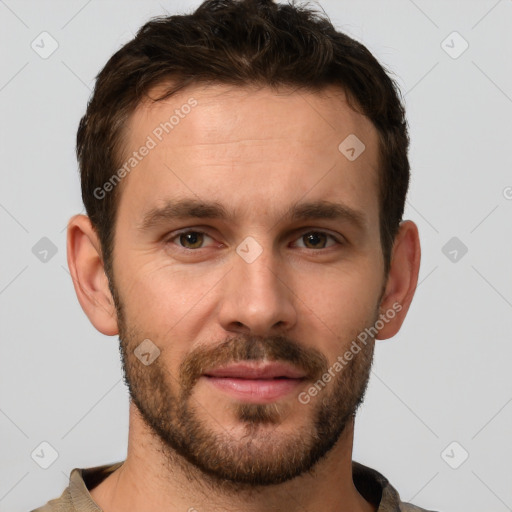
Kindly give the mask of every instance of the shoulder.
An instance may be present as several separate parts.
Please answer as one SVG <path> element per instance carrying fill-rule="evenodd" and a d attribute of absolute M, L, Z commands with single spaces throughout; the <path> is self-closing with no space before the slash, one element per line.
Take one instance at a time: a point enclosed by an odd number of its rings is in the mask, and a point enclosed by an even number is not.
<path fill-rule="evenodd" d="M 74 468 L 70 474 L 68 487 L 63 491 L 60 497 L 50 500 L 44 505 L 30 512 L 103 512 L 94 501 L 89 491 L 99 484 L 108 476 L 120 467 L 125 461 L 118 462 L 87 468 Z"/>
<path fill-rule="evenodd" d="M 400 502 L 399 507 L 400 512 L 438 512 L 436 511 L 429 510 L 422 508 L 421 508 L 412 504 L 404 502 Z"/>
<path fill-rule="evenodd" d="M 122 462 L 90 468 L 74 468 L 70 474 L 68 487 L 64 490 L 60 496 L 49 501 L 44 505 L 30 512 L 102 512 L 93 500 L 88 489 L 101 482 L 100 481 L 122 464 Z"/>
<path fill-rule="evenodd" d="M 422 508 L 407 502 L 402 501 L 398 492 L 391 484 L 386 477 L 376 470 L 353 460 L 353 475 L 354 483 L 359 492 L 369 501 L 378 505 L 377 512 L 437 512 Z"/>
<path fill-rule="evenodd" d="M 52 499 L 42 506 L 38 508 L 32 510 L 31 512 L 76 512 L 76 511 L 73 505 L 69 488 L 68 486 L 63 492 L 60 497 Z"/>

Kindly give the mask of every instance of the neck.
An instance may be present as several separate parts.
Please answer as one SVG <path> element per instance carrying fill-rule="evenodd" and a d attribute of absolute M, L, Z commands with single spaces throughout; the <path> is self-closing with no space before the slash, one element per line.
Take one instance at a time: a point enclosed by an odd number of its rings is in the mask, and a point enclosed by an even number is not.
<path fill-rule="evenodd" d="M 167 512 L 187 511 L 192 512 L 219 512 L 229 510 L 252 512 L 262 512 L 284 510 L 295 512 L 307 510 L 322 510 L 326 512 L 373 512 L 377 509 L 361 496 L 354 485 L 352 477 L 352 454 L 354 422 L 349 423 L 334 448 L 307 473 L 281 484 L 261 487 L 240 486 L 230 483 L 222 483 L 211 478 L 174 452 L 170 452 L 150 430 L 142 419 L 135 406 L 130 402 L 130 424 L 127 457 L 122 466 L 89 492 L 92 498 L 104 512 L 121 512 L 129 509 L 135 512 L 149 512 L 156 509 Z"/>

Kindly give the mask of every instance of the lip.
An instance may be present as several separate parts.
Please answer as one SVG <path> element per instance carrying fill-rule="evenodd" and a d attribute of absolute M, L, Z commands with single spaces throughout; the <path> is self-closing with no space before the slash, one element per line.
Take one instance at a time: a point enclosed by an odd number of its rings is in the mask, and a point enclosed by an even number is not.
<path fill-rule="evenodd" d="M 263 364 L 240 363 L 207 371 L 203 376 L 207 382 L 238 400 L 246 402 L 262 404 L 272 402 L 289 394 L 302 384 L 306 377 L 304 372 L 287 364 L 275 362 Z"/>
<path fill-rule="evenodd" d="M 236 399 L 246 402 L 263 404 L 273 402 L 288 395 L 303 383 L 304 379 L 292 378 L 254 379 L 240 378 L 203 376 L 202 378 L 215 387 Z"/>
<path fill-rule="evenodd" d="M 243 363 L 239 363 L 227 366 L 221 367 L 206 371 L 204 375 L 208 377 L 223 378 L 246 379 L 275 379 L 281 377 L 291 379 L 302 379 L 306 377 L 303 371 L 284 363 L 276 362 L 264 363 L 266 364 Z"/>

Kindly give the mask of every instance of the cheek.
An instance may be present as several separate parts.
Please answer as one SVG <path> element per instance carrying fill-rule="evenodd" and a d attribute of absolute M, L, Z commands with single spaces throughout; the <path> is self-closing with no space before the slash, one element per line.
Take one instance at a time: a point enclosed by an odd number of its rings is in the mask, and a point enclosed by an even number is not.
<path fill-rule="evenodd" d="M 126 264 L 124 271 L 124 285 L 121 290 L 123 303 L 125 304 L 127 323 L 145 331 L 151 340 L 151 335 L 165 347 L 173 340 L 193 340 L 202 323 L 201 318 L 208 316 L 214 296 L 218 296 L 217 287 L 222 285 L 222 276 L 227 273 L 225 268 L 203 265 L 172 265 L 167 262 L 155 262 L 139 264 L 135 263 Z"/>
<path fill-rule="evenodd" d="M 176 265 L 166 264 L 158 265 L 149 265 L 141 271 L 136 279 L 136 286 L 138 293 L 153 304 L 162 304 L 172 308 L 169 312 L 174 317 L 184 314 L 193 308 L 203 298 L 207 300 L 208 296 L 215 288 L 217 284 L 221 285 L 223 277 L 229 269 L 229 265 L 216 265 L 206 262 L 202 264 Z"/>
<path fill-rule="evenodd" d="M 300 279 L 300 285 L 296 286 L 296 294 L 299 299 L 298 304 L 307 323 L 314 323 L 316 331 L 323 334 L 320 338 L 330 339 L 331 343 L 326 342 L 326 352 L 330 352 L 327 347 L 332 345 L 333 339 L 337 350 L 340 344 L 350 343 L 352 339 L 372 321 L 378 304 L 378 299 L 382 284 L 382 279 L 376 268 L 370 264 L 358 268 L 352 267 L 348 270 L 325 271 L 312 272 L 306 277 Z"/>

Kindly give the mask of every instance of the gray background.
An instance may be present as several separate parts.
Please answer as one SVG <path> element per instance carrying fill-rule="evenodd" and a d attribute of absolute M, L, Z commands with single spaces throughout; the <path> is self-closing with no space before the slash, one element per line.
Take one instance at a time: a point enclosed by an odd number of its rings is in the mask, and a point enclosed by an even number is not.
<path fill-rule="evenodd" d="M 403 329 L 393 339 L 377 342 L 374 366 L 366 400 L 358 414 L 353 458 L 382 472 L 399 491 L 403 499 L 429 509 L 467 512 L 512 510 L 512 381 L 510 376 L 512 316 L 512 158 L 511 154 L 512 76 L 512 0 L 448 1 L 417 0 L 371 1 L 320 1 L 338 28 L 365 44 L 383 64 L 395 73 L 406 100 L 412 145 L 410 155 L 413 177 L 405 216 L 418 224 L 423 249 L 419 285 Z M 125 459 L 128 422 L 128 393 L 122 381 L 117 337 L 104 337 L 91 326 L 77 301 L 67 267 L 65 226 L 69 217 L 82 209 L 74 146 L 76 130 L 98 72 L 109 57 L 151 16 L 191 10 L 199 1 L 0 1 L 0 65 L 1 151 L 0 223 L 2 238 L 0 285 L 1 344 L 0 359 L 0 511 L 25 512 L 62 493 L 72 468 L 93 466 Z M 48 442 L 59 455 L 46 470 L 30 456 L 34 452 L 52 454 L 41 442 Z M 45 60 L 30 46 L 32 42 L 51 49 L 51 40 L 40 35 L 45 30 L 58 42 L 58 49 Z M 42 253 L 48 243 L 50 239 L 57 252 Z"/>

